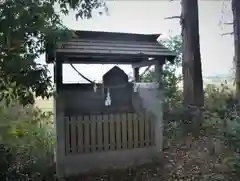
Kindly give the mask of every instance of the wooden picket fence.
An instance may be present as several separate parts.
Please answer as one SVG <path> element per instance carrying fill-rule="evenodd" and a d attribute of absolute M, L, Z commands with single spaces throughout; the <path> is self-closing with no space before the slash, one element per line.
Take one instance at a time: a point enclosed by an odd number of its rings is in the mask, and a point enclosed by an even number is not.
<path fill-rule="evenodd" d="M 130 149 L 137 148 L 150 147 L 154 145 L 154 130 L 152 122 L 151 116 L 143 115 L 139 116 L 134 113 L 126 113 L 124 114 L 115 114 L 93 115 L 73 116 L 65 118 L 65 125 L 66 130 L 65 134 L 66 138 L 65 142 L 66 144 L 66 155 L 73 154 L 89 153 L 114 150 Z"/>

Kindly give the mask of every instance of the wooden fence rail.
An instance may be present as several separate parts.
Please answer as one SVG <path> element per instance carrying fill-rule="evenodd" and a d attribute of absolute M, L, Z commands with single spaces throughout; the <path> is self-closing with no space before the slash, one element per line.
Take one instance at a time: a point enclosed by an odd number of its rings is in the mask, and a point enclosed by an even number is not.
<path fill-rule="evenodd" d="M 128 113 L 124 114 L 114 114 L 94 115 L 90 115 L 65 117 L 65 126 L 66 130 L 65 134 L 66 138 L 65 142 L 66 144 L 66 155 L 73 154 L 90 153 L 95 152 L 115 150 L 128 149 L 137 148 L 150 147 L 154 145 L 154 131 L 151 117 L 146 115 L 142 115 L 140 116 L 134 113 Z"/>

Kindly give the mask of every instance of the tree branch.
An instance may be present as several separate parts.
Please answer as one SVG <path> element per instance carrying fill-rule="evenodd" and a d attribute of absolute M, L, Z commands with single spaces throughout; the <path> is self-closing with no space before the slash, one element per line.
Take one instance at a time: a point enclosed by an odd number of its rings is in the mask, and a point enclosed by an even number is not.
<path fill-rule="evenodd" d="M 225 23 L 223 24 L 225 25 L 233 25 L 233 22 L 227 22 Z"/>
<path fill-rule="evenodd" d="M 168 17 L 164 18 L 165 20 L 170 19 L 181 19 L 181 16 L 171 16 L 173 17 Z"/>
<path fill-rule="evenodd" d="M 228 32 L 230 33 L 224 33 L 220 35 L 222 36 L 231 35 L 235 34 L 232 32 Z"/>

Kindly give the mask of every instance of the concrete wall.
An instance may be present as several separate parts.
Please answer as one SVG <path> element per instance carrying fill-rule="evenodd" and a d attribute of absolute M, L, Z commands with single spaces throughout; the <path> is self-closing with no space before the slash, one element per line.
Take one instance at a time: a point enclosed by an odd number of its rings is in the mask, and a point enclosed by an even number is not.
<path fill-rule="evenodd" d="M 95 171 L 111 169 L 125 169 L 128 167 L 144 164 L 149 163 L 161 158 L 161 155 L 157 152 L 156 152 L 155 148 L 136 148 L 134 149 L 114 151 L 100 152 L 88 154 L 76 155 L 66 156 L 63 162 L 64 168 L 62 174 L 67 175 L 73 175 L 90 171 Z"/>
<path fill-rule="evenodd" d="M 159 90 L 159 85 L 156 83 L 135 83 L 136 88 L 137 92 L 135 93 L 134 94 L 132 98 L 132 102 L 134 109 L 137 113 L 141 112 L 144 110 L 154 115 L 155 120 L 154 121 L 156 147 L 157 151 L 162 151 L 163 143 L 163 111 L 162 106 L 164 98 L 162 92 L 164 91 Z"/>

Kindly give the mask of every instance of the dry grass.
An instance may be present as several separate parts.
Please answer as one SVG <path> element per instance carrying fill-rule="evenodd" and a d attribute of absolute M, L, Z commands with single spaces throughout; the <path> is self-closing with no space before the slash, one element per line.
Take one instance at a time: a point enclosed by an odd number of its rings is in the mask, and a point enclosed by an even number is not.
<path fill-rule="evenodd" d="M 43 111 L 49 112 L 50 110 L 50 113 L 53 109 L 53 98 L 48 99 L 44 99 L 38 98 L 36 101 L 36 106 L 42 110 Z"/>

